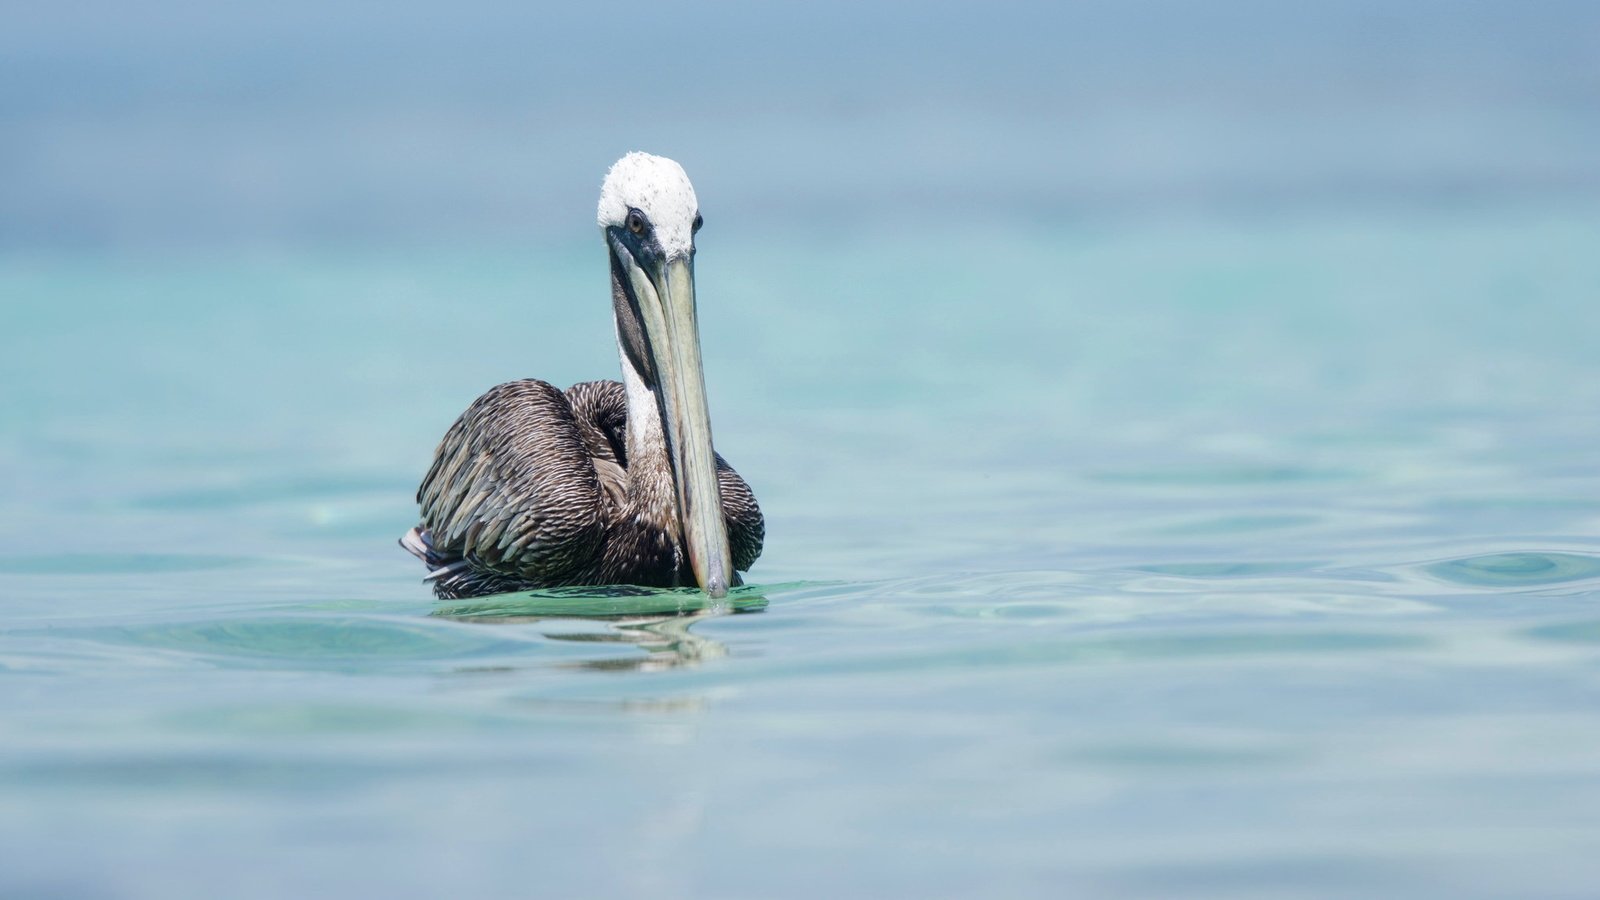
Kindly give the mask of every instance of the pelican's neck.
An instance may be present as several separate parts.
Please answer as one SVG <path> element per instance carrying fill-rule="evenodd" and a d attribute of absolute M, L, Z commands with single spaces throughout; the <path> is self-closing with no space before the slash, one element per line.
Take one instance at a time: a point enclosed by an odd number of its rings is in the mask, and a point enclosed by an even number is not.
<path fill-rule="evenodd" d="M 629 505 L 637 516 L 642 516 L 674 536 L 681 532 L 677 493 L 659 405 L 655 392 L 636 369 L 625 350 L 619 349 L 627 403 L 626 442 Z"/>

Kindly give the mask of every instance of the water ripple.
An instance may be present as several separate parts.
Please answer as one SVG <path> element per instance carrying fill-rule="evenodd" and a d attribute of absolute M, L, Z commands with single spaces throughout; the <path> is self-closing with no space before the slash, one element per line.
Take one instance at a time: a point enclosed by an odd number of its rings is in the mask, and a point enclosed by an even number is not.
<path fill-rule="evenodd" d="M 1138 571 L 1154 574 L 1199 578 L 1226 578 L 1306 573 L 1322 565 L 1321 561 L 1275 561 L 1253 562 L 1224 561 L 1220 562 L 1202 562 L 1155 564 L 1136 567 Z"/>
<path fill-rule="evenodd" d="M 1262 532 L 1278 532 L 1286 529 L 1306 527 L 1318 524 L 1325 520 L 1321 515 L 1287 514 L 1238 515 L 1215 516 L 1183 521 L 1159 526 L 1149 529 L 1154 534 L 1177 536 L 1197 536 L 1220 535 Z"/>
<path fill-rule="evenodd" d="M 509 652 L 526 653 L 539 649 L 537 642 L 517 640 L 503 632 L 482 632 L 407 619 L 370 617 L 320 616 L 189 622 L 85 630 L 82 636 L 103 641 L 230 658 L 269 659 L 292 664 L 325 661 L 352 661 L 368 663 L 449 659 L 483 656 Z"/>
<path fill-rule="evenodd" d="M 792 667 L 777 666 L 764 673 L 770 676 L 787 676 L 803 670 L 829 675 L 915 671 L 984 670 L 1039 666 L 1043 667 L 1146 663 L 1183 663 L 1204 659 L 1229 660 L 1268 657 L 1301 657 L 1313 654 L 1342 655 L 1414 651 L 1432 646 L 1430 639 L 1414 634 L 1344 631 L 1291 633 L 1222 632 L 1101 637 L 1056 641 L 977 646 L 939 652 L 892 655 L 880 654 L 806 662 Z"/>
<path fill-rule="evenodd" d="M 1424 566 L 1423 571 L 1434 578 L 1456 584 L 1474 587 L 1531 587 L 1565 583 L 1600 577 L 1600 557 L 1568 552 L 1514 552 L 1472 556 L 1438 562 Z"/>
<path fill-rule="evenodd" d="M 1592 644 L 1600 644 L 1600 621 L 1586 621 L 1538 627 L 1525 632 L 1528 637 L 1537 640 L 1559 643 Z"/>

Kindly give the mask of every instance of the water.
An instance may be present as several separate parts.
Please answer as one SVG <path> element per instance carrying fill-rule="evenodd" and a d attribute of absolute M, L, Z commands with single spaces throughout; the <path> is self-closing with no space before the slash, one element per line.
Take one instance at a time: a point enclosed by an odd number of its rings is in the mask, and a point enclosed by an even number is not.
<path fill-rule="evenodd" d="M 1550 208 L 979 232 L 928 242 L 886 233 L 703 236 L 702 311 L 718 445 L 757 487 L 771 524 L 767 550 L 734 616 L 660 616 L 692 596 L 542 597 L 434 605 L 395 538 L 413 519 L 409 494 L 439 433 L 481 386 L 526 373 L 572 381 L 611 370 L 599 250 L 150 260 L 14 257 L 2 275 L 9 294 L 29 298 L 29 328 L 4 335 L 5 425 L 5 528 L 0 842 L 8 895 L 119 897 L 286 894 L 796 896 L 820 892 L 1264 896 L 1579 896 L 1595 883 L 1600 609 L 1597 305 L 1584 301 L 1600 282 L 1594 221 Z M 430 310 L 458 299 L 500 328 L 483 354 L 430 354 Z"/>
<path fill-rule="evenodd" d="M 313 4 L 208 16 L 169 2 L 99 16 L 20 11 L 0 38 L 0 309 L 0 897 L 469 897 L 1591 897 L 1600 881 L 1600 466 L 1600 179 L 1590 5 L 1334 4 L 1302 18 L 1243 0 L 1192 11 L 1153 0 L 1100 8 L 830 6 L 818 14 L 689 4 L 624 37 L 596 12 L 498 12 L 480 4 L 438 19 L 409 1 L 376 18 Z M 697 272 L 716 445 L 756 489 L 768 519 L 767 549 L 728 615 L 707 615 L 694 592 L 557 592 L 436 604 L 396 539 L 416 520 L 412 494 L 443 429 L 485 387 L 525 375 L 563 383 L 617 375 L 600 247 L 589 218 L 603 166 L 634 145 L 681 157 L 707 214 Z M 617 106 L 638 68 L 593 63 L 678 46 L 697 103 Z"/>

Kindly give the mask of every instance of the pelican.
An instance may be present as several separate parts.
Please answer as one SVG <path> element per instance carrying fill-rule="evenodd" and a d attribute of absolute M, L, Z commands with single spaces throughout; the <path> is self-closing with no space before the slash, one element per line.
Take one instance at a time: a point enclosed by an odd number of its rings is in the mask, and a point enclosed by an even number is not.
<path fill-rule="evenodd" d="M 669 159 L 633 151 L 615 163 L 604 177 L 597 218 L 609 254 L 612 302 L 623 380 L 582 382 L 565 391 L 531 378 L 498 385 L 477 399 L 447 431 L 417 492 L 422 521 L 401 539 L 402 546 L 425 563 L 437 597 L 448 599 L 557 586 L 630 584 L 661 587 L 698 585 L 710 598 L 722 598 L 761 554 L 765 524 L 750 487 L 713 449 L 698 333 L 694 278 L 695 237 L 702 223 L 695 192 L 681 165 Z"/>

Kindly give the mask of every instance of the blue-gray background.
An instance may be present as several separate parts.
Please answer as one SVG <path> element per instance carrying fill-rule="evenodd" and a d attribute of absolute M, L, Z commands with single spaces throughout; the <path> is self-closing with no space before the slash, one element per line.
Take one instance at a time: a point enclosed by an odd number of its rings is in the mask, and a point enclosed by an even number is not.
<path fill-rule="evenodd" d="M 0 712 L 0 893 L 9 896 L 811 896 L 1590 896 L 1600 829 L 1600 610 L 1600 9 L 1589 3 L 1276 3 L 455 5 L 282 3 L 247 7 L 165 1 L 8 8 L 0 35 Z M 631 148 L 679 158 L 703 202 L 699 297 L 718 446 L 756 487 L 770 523 L 759 614 L 635 624 L 439 615 L 394 538 L 412 523 L 411 492 L 442 429 L 487 385 L 529 375 L 564 384 L 616 371 L 593 202 L 605 166 Z"/>
<path fill-rule="evenodd" d="M 0 234 L 10 243 L 102 247 L 257 241 L 511 240 L 527 232 L 564 234 L 592 203 L 597 169 L 629 147 L 683 157 L 719 218 L 746 229 L 760 223 L 962 224 L 972 219 L 1039 222 L 1181 210 L 1452 203 L 1525 198 L 1583 199 L 1594 194 L 1600 12 L 1584 1 L 1523 3 L 1349 0 L 1307 7 L 1255 2 L 752 4 L 329 4 L 298 1 L 244 6 L 162 1 L 133 4 L 18 5 L 0 39 L 0 107 L 6 116 Z"/>

